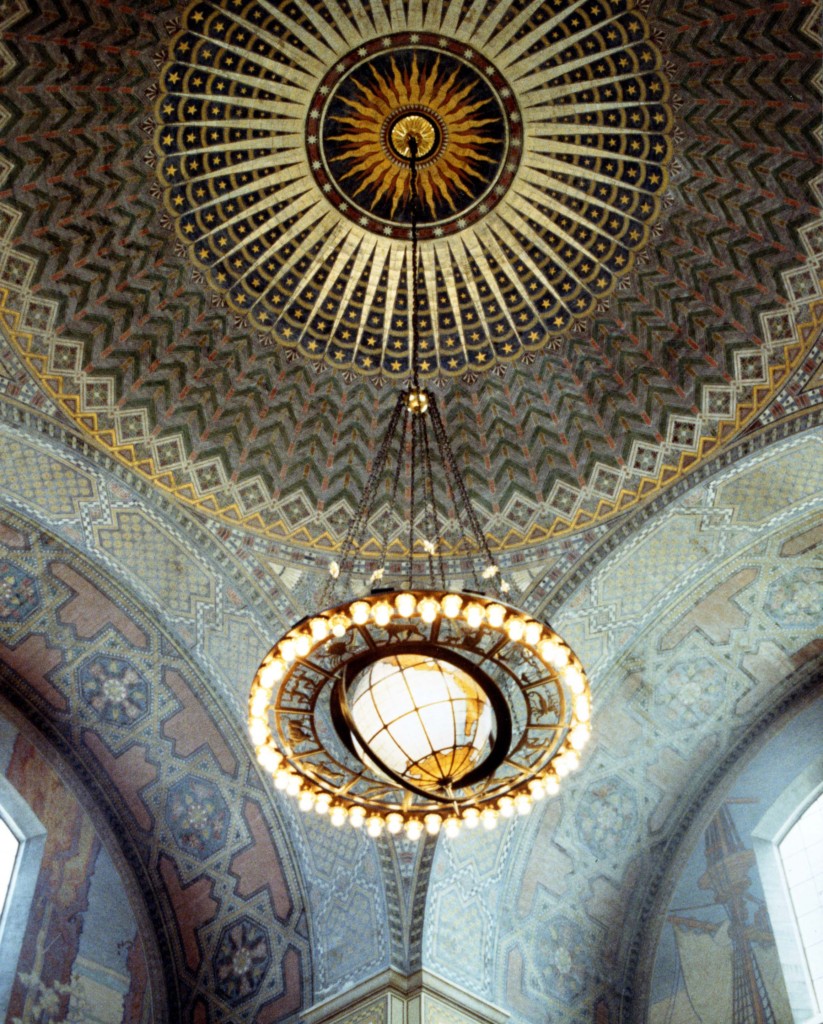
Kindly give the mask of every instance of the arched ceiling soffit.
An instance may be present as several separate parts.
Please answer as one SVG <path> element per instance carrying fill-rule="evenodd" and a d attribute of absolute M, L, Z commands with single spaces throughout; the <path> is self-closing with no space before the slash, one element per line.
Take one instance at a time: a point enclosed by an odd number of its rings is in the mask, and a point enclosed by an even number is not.
<path fill-rule="evenodd" d="M 39 525 L 5 510 L 0 528 L 0 652 L 6 694 L 72 765 L 86 782 L 139 877 L 163 958 L 171 1018 L 273 1022 L 292 1017 L 312 1002 L 312 959 L 309 915 L 299 855 L 291 845 L 289 825 L 253 765 L 246 739 L 209 693 L 202 676 L 167 633 L 157 626 L 122 587 Z"/>
<path fill-rule="evenodd" d="M 20 17 L 8 38 L 2 323 L 31 375 L 84 433 L 166 492 L 213 518 L 282 542 L 295 551 L 332 552 L 341 544 L 390 395 L 391 351 L 408 352 L 407 248 L 398 217 L 397 141 L 374 111 L 422 106 L 438 148 L 428 169 L 424 304 L 443 373 L 461 374 L 444 392 L 456 446 L 495 550 L 517 551 L 588 529 L 663 488 L 743 429 L 783 386 L 819 331 L 820 311 L 817 170 L 820 141 L 815 8 L 797 2 L 767 14 L 723 2 L 689 6 L 664 0 L 633 10 L 619 0 L 568 4 L 467 2 L 205 2 L 163 9 L 75 3 Z M 589 247 L 603 244 L 608 255 L 602 286 Z M 389 553 L 404 554 L 400 526 Z"/>
<path fill-rule="evenodd" d="M 161 955 L 140 884 L 108 821 L 66 758 L 57 753 L 32 724 L 0 696 L 0 785 L 10 785 L 40 822 L 46 833 L 40 870 L 25 929 L 19 945 L 15 976 L 7 1010 L 7 1020 L 35 1020 L 48 1003 L 69 1004 L 75 1013 L 89 1010 L 86 986 L 89 979 L 109 975 L 96 993 L 103 998 L 115 991 L 123 1006 L 123 1020 L 133 1020 L 136 1006 L 152 1024 L 170 1024 Z M 60 957 L 44 955 L 55 943 L 60 946 Z"/>
<path fill-rule="evenodd" d="M 760 992 L 748 994 L 757 1012 L 776 1020 L 793 1019 L 786 990 L 788 973 L 781 969 L 775 939 L 777 928 L 766 877 L 756 853 L 753 833 L 768 810 L 793 786 L 796 792 L 813 792 L 820 779 L 820 737 L 823 726 L 823 652 L 797 670 L 798 695 L 753 733 L 744 736 L 684 815 L 673 854 L 659 872 L 659 884 L 647 890 L 642 915 L 634 936 L 631 1020 L 653 1024 L 679 1013 L 690 1000 L 703 1019 L 728 1020 L 733 999 L 732 960 L 738 954 L 754 977 L 760 974 Z M 708 955 L 713 958 L 713 971 L 702 973 L 694 967 Z M 734 917 L 743 924 L 742 935 L 735 935 L 729 920 Z M 751 937 L 756 963 L 752 969 L 752 950 L 739 940 L 747 934 Z M 788 818 L 793 808 L 783 807 Z"/>
<path fill-rule="evenodd" d="M 694 800 L 737 742 L 791 695 L 803 666 L 819 660 L 823 613 L 823 457 L 823 436 L 818 430 L 744 461 L 665 511 L 603 565 L 579 600 L 565 603 L 555 622 L 589 668 L 596 720 L 580 771 L 564 781 L 559 797 L 537 806 L 537 813 L 489 834 L 468 833 L 437 849 L 431 875 L 423 943 L 423 966 L 503 1007 L 522 1021 L 591 1019 L 592 1008 L 602 1004 L 605 1020 L 619 1020 L 623 989 L 636 965 L 635 929 L 642 928 L 645 901 L 665 865 L 665 852 Z"/>

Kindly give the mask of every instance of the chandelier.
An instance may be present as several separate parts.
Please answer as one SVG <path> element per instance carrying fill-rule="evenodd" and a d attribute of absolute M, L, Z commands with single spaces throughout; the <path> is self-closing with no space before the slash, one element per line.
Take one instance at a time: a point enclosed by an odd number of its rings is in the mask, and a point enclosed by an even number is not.
<path fill-rule="evenodd" d="M 370 835 L 405 832 L 408 837 L 496 825 L 498 818 L 528 813 L 534 801 L 557 792 L 562 778 L 578 766 L 578 756 L 589 737 L 590 695 L 588 680 L 577 656 L 553 629 L 507 602 L 509 588 L 493 558 L 454 455 L 434 396 L 419 380 L 418 164 L 437 143 L 437 127 L 422 110 L 401 116 L 391 125 L 394 154 L 409 165 L 411 304 L 411 371 L 407 385 L 398 395 L 359 504 L 319 604 L 326 609 L 303 619 L 272 647 L 257 670 L 250 693 L 249 725 L 259 764 L 273 776 L 275 786 L 296 798 L 302 810 L 329 816 L 332 825 L 365 827 Z M 376 521 L 383 530 L 380 566 L 371 576 L 372 591 L 347 602 L 334 596 L 349 584 L 368 524 Z M 455 530 L 472 561 L 473 590 L 458 590 L 447 586 L 443 536 Z M 405 577 L 388 586 L 389 534 L 400 504 L 409 546 Z M 379 494 L 389 495 L 380 515 L 375 511 Z"/>

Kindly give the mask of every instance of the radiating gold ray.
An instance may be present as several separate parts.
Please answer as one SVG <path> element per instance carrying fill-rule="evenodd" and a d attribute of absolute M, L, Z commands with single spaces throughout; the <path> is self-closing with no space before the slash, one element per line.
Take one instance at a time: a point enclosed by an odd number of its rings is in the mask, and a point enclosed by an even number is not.
<path fill-rule="evenodd" d="M 364 331 L 369 330 L 378 333 L 376 328 L 370 327 L 369 322 L 378 286 L 382 272 L 389 254 L 390 247 L 378 240 L 374 250 L 369 269 L 369 275 L 363 298 L 363 309 L 365 315 L 361 316 L 352 358 L 354 360 L 359 349 Z M 383 312 L 383 333 L 385 339 L 385 328 L 388 311 L 388 305 Z"/>
<path fill-rule="evenodd" d="M 479 246 L 473 227 L 469 227 L 455 238 L 449 240 L 452 251 L 456 256 L 455 260 L 462 273 L 470 297 L 474 306 L 478 327 L 482 327 L 484 316 L 482 301 L 475 277 L 471 270 L 469 262 L 470 250 L 470 243 Z M 467 363 L 469 359 L 468 349 L 464 349 Z M 462 253 L 458 250 L 462 249 Z"/>
<path fill-rule="evenodd" d="M 307 48 L 307 53 L 302 54 L 303 62 L 298 61 L 298 66 L 306 66 L 306 56 L 313 60 L 314 54 L 327 66 L 351 47 L 309 4 L 302 6 L 301 11 L 312 23 L 317 31 L 309 33 L 300 22 L 292 18 L 279 6 L 274 5 L 267 0 L 257 0 L 262 9 L 269 12 L 281 25 Z M 234 19 L 244 25 L 257 37 L 264 38 L 257 26 L 240 17 Z M 282 36 L 273 48 L 282 50 L 283 42 Z"/>
<path fill-rule="evenodd" d="M 477 267 L 495 299 L 501 311 L 505 316 L 513 331 L 517 332 L 517 325 L 513 322 L 506 302 L 498 283 L 495 271 L 489 264 L 485 246 L 484 231 L 482 226 L 475 228 L 472 233 L 464 232 L 464 239 Z"/>
<path fill-rule="evenodd" d="M 446 9 L 443 15 L 440 27 L 438 31 L 444 36 L 453 38 L 456 34 L 460 15 L 463 5 L 462 0 L 446 0 Z"/>
<path fill-rule="evenodd" d="M 499 215 L 495 210 L 483 224 L 483 240 L 489 248 L 502 271 L 536 317 L 540 315 L 528 293 L 525 283 L 512 264 L 511 260 L 503 250 L 498 240 L 498 235 L 508 235 L 510 245 L 514 242 L 513 248 L 516 252 L 520 247 L 511 234 L 505 227 L 505 223 L 500 219 Z M 506 305 L 506 315 L 515 333 L 518 334 L 518 328 Z"/>
<path fill-rule="evenodd" d="M 484 25 L 482 36 L 484 51 L 490 57 L 495 59 L 495 63 L 499 63 L 499 56 L 509 42 L 528 22 L 540 9 L 546 6 L 545 0 L 533 0 L 520 11 L 492 37 Z M 504 14 L 507 5 L 501 4 Z M 575 7 L 584 0 L 576 0 Z"/>
<path fill-rule="evenodd" d="M 354 255 L 354 259 L 348 280 L 340 301 L 341 310 L 348 305 L 353 294 L 360 285 L 360 280 L 364 270 L 373 255 L 378 240 L 375 236 L 362 233 L 358 242 Z M 363 314 L 366 318 L 369 311 L 363 310 Z M 340 315 L 335 324 L 339 325 Z"/>
<path fill-rule="evenodd" d="M 529 158 L 529 163 L 520 169 L 520 177 L 538 185 L 538 188 L 546 189 L 550 185 L 554 185 L 558 190 L 604 209 L 627 216 L 621 208 L 604 201 L 597 196 L 576 188 L 568 183 L 571 168 L 568 163 L 545 156 L 535 155 Z M 598 172 L 590 171 L 590 180 L 611 186 L 615 183 L 612 178 Z M 639 194 L 649 195 L 646 190 L 621 182 L 620 188 Z M 547 181 L 546 175 L 536 175 L 532 162 L 542 170 L 550 173 L 552 177 Z M 607 156 L 603 152 L 598 155 Z M 594 156 L 599 151 L 593 151 Z"/>
<path fill-rule="evenodd" d="M 345 231 L 343 224 L 331 210 L 322 211 L 318 203 L 317 209 L 322 214 L 320 219 L 303 242 L 270 278 L 270 284 L 276 284 L 294 270 L 301 258 L 311 251 L 318 242 L 322 242 L 321 248 L 316 255 L 317 264 L 321 266 L 334 250 Z M 266 260 L 279 248 L 280 243 L 279 238 L 266 254 Z M 330 273 L 322 287 L 327 291 L 333 286 Z M 303 219 L 298 219 L 293 228 L 303 230 L 306 225 Z M 309 222 L 310 214 L 314 211 L 309 209 L 303 217 Z M 257 266 L 262 266 L 262 257 Z"/>
<path fill-rule="evenodd" d="M 425 30 L 435 33 L 441 32 L 442 14 L 442 0 L 428 0 L 426 15 L 424 23 Z"/>
<path fill-rule="evenodd" d="M 264 172 L 260 178 L 251 178 L 248 182 L 243 183 L 211 200 L 211 204 L 222 204 L 232 198 L 237 198 L 260 190 L 262 181 L 272 184 L 283 184 L 299 176 L 305 177 L 306 187 L 310 187 L 311 180 L 305 169 L 298 164 L 292 164 L 282 170 L 272 166 L 272 156 L 267 156 L 208 171 L 189 177 L 188 182 L 207 182 L 230 176 L 237 176 L 257 170 Z M 169 185 L 175 184 L 175 178 L 168 180 Z M 223 220 L 224 225 L 232 221 Z M 208 205 L 204 201 L 203 206 Z"/>
<path fill-rule="evenodd" d="M 274 226 L 278 226 L 285 220 L 309 206 L 317 206 L 319 202 L 315 193 L 309 188 L 302 193 L 296 191 L 295 184 L 282 191 L 281 198 L 285 192 L 291 193 L 284 197 L 289 201 L 286 209 L 277 214 L 273 214 L 270 219 L 257 227 L 255 231 L 243 236 L 232 248 L 220 253 L 220 262 L 224 263 L 230 258 L 240 252 L 251 242 L 255 240 Z M 230 221 L 223 221 L 222 229 L 229 228 L 239 221 L 235 218 Z M 202 238 L 214 237 L 215 232 L 203 233 Z M 280 238 L 277 244 L 286 244 Z"/>
<path fill-rule="evenodd" d="M 478 20 L 477 28 L 473 36 L 472 42 L 476 47 L 485 49 L 488 41 L 496 29 L 500 21 L 503 17 L 510 9 L 509 5 L 503 2 L 494 4 L 490 12 Z M 532 6 L 539 6 L 539 3 L 535 0 Z"/>
<path fill-rule="evenodd" d="M 409 0 L 409 9 L 407 18 L 408 28 L 411 31 L 420 31 L 423 27 L 424 23 L 423 0 Z"/>
<path fill-rule="evenodd" d="M 484 9 L 486 5 L 487 0 L 473 0 L 472 4 L 463 17 L 455 33 L 456 38 L 467 43 L 472 43 L 476 29 L 477 29 Z M 452 0 L 452 6 L 457 9 L 459 14 L 465 5 L 461 0 Z"/>
<path fill-rule="evenodd" d="M 329 280 L 333 283 L 340 279 L 349 261 L 356 252 L 366 234 L 356 226 L 349 224 L 342 238 L 339 251 L 332 267 L 329 271 Z M 342 321 L 345 305 L 348 300 L 345 296 L 350 298 L 355 286 L 350 273 L 346 277 L 346 285 L 344 296 L 339 301 L 335 318 L 329 334 L 330 338 L 334 337 Z"/>
<path fill-rule="evenodd" d="M 504 27 L 494 40 L 489 52 L 501 69 L 509 67 L 521 54 L 526 52 L 543 37 L 547 39 L 546 47 L 541 47 L 540 57 L 542 62 L 553 56 L 557 49 L 557 43 L 552 43 L 548 38 L 549 32 L 561 23 L 569 23 L 572 14 L 588 0 L 574 0 L 554 12 L 550 18 L 519 39 L 513 39 L 514 35 L 527 19 L 524 15 L 531 17 L 531 10 L 543 6 L 540 2 L 534 2 L 508 25 Z M 572 37 L 564 37 L 563 46 L 567 44 Z"/>
<path fill-rule="evenodd" d="M 367 13 L 361 0 L 349 0 L 349 6 L 356 23 L 360 39 L 365 40 L 371 38 L 374 34 L 374 25 Z M 354 40 L 355 36 L 349 37 Z"/>
<path fill-rule="evenodd" d="M 623 44 L 565 63 L 545 66 L 535 71 L 527 59 L 521 63 L 526 73 L 519 75 L 516 66 L 508 69 L 508 77 L 518 85 L 518 92 L 526 92 L 540 85 L 545 85 L 559 77 L 565 77 L 572 72 L 593 63 L 598 59 L 624 53 L 627 47 Z M 565 95 L 581 89 L 581 82 L 567 82 L 559 88 L 556 95 Z M 635 78 L 638 72 L 634 71 L 623 75 L 614 76 L 610 79 L 602 79 L 603 84 Z M 557 53 L 565 47 L 557 46 Z M 597 79 L 597 85 L 601 85 L 601 80 Z M 580 33 L 583 38 L 588 33 Z M 568 39 L 563 43 L 570 43 Z"/>
<path fill-rule="evenodd" d="M 263 69 L 292 82 L 311 95 L 316 83 L 314 78 L 301 69 L 269 57 L 266 53 L 262 53 L 231 44 L 223 41 L 220 48 L 241 58 L 249 58 Z M 209 65 L 202 65 L 195 63 L 187 64 L 193 70 L 202 72 L 209 75 L 218 74 L 226 74 L 225 70 Z M 212 42 L 208 37 L 200 33 L 190 30 L 191 35 L 206 43 Z M 259 88 L 261 84 L 260 78 L 254 80 L 255 87 Z"/>
<path fill-rule="evenodd" d="M 459 337 L 461 348 L 464 353 L 468 364 L 468 353 L 463 330 L 463 320 L 456 280 L 448 246 L 435 246 L 435 252 L 439 265 L 449 303 L 451 314 L 455 323 L 455 332 Z M 448 347 L 444 345 L 444 349 L 448 352 Z"/>
<path fill-rule="evenodd" d="M 540 236 L 536 235 L 533 228 L 513 203 L 505 202 L 499 209 L 498 215 L 503 221 L 533 240 L 533 246 L 560 266 L 566 274 L 577 279 L 577 277 L 567 264 L 562 255 Z M 544 227 L 549 226 L 558 237 L 570 243 L 569 236 L 561 229 L 556 229 L 555 223 L 522 195 L 519 200 L 529 217 Z M 559 301 L 564 301 L 553 284 L 543 273 L 539 272 L 539 279 Z M 593 229 L 590 223 L 583 221 L 578 221 L 598 235 L 597 229 Z M 597 259 L 588 248 L 582 250 L 593 259 Z M 581 246 L 580 242 L 574 242 L 578 251 Z M 522 260 L 526 254 L 521 254 Z"/>
<path fill-rule="evenodd" d="M 387 295 L 392 296 L 395 302 L 399 295 L 401 274 L 406 258 L 407 245 L 396 245 L 391 247 L 387 277 Z M 391 321 L 388 312 L 388 305 L 387 303 L 382 342 L 383 352 L 387 351 Z M 411 319 L 408 309 L 406 313 L 407 324 L 410 325 Z M 409 341 L 409 356 L 411 351 L 411 346 Z M 396 307 L 392 306 L 392 315 Z"/>
<path fill-rule="evenodd" d="M 518 258 L 534 275 L 537 280 L 550 289 L 550 284 L 546 279 L 541 270 L 527 252 L 521 252 L 521 244 L 507 225 L 502 212 L 498 209 L 488 220 L 488 225 L 490 232 L 498 236 L 503 243 L 508 245 L 514 252 L 518 252 Z M 509 269 L 507 275 L 536 318 L 540 320 L 540 313 L 526 287 L 524 280 L 520 274 L 513 271 L 510 260 L 506 260 L 505 266 Z M 513 212 L 507 209 L 507 213 Z"/>
<path fill-rule="evenodd" d="M 378 33 L 389 33 L 391 29 L 390 23 L 386 15 L 385 9 L 381 0 L 369 0 L 369 7 L 371 8 L 373 20 Z"/>

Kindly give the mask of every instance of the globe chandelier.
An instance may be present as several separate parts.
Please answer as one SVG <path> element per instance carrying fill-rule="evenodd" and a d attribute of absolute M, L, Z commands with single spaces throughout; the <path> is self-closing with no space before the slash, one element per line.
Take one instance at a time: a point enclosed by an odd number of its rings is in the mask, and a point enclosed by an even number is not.
<path fill-rule="evenodd" d="M 296 798 L 302 810 L 329 816 L 332 825 L 365 827 L 370 835 L 404 832 L 411 839 L 441 831 L 452 837 L 463 827 L 494 828 L 499 818 L 528 813 L 534 802 L 557 792 L 562 778 L 575 769 L 590 732 L 590 688 L 579 658 L 552 628 L 507 602 L 509 588 L 493 558 L 454 455 L 433 393 L 419 384 L 418 166 L 437 143 L 438 126 L 417 110 L 398 117 L 391 126 L 391 148 L 409 167 L 410 258 L 412 271 L 411 370 L 406 387 L 399 392 L 360 501 L 320 601 L 323 610 L 300 621 L 269 650 L 256 673 L 250 692 L 249 727 L 258 760 L 279 789 Z M 380 567 L 369 580 L 378 586 L 354 600 L 343 600 L 369 523 L 376 518 L 384 526 Z M 472 554 L 474 590 L 458 590 L 447 586 L 442 539 L 447 530 L 457 528 Z M 397 586 L 386 586 L 389 526 L 403 495 L 406 501 L 402 520 L 408 531 L 407 573 Z M 377 498 L 385 490 L 389 500 L 378 516 Z"/>

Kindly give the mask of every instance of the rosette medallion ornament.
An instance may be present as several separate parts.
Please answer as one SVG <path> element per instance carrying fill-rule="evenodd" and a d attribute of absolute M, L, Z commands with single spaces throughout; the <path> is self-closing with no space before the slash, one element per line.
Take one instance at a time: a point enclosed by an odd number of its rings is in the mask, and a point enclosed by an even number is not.
<path fill-rule="evenodd" d="M 426 203 L 426 158 L 440 143 L 440 127 L 425 108 L 403 108 L 390 127 L 390 145 L 407 167 L 401 196 L 395 181 L 393 202 L 402 202 L 410 210 L 412 285 L 412 368 L 407 386 L 399 393 L 358 508 L 345 539 L 339 567 L 335 562 L 322 604 L 331 606 L 299 622 L 270 650 L 257 671 L 250 694 L 250 731 L 260 764 L 272 774 L 276 786 L 297 798 L 302 809 L 328 815 L 334 825 L 365 826 L 371 835 L 404 830 L 411 839 L 441 830 L 454 835 L 462 825 L 494 827 L 498 817 L 527 812 L 533 801 L 558 791 L 560 779 L 578 765 L 578 754 L 589 737 L 590 698 L 588 681 L 577 656 L 550 627 L 505 601 L 509 588 L 495 565 L 456 461 L 434 395 L 420 385 L 418 222 Z M 334 591 L 348 581 L 381 492 L 389 496 L 380 516 L 401 514 L 409 532 L 407 574 L 398 587 L 381 587 L 355 600 L 334 603 Z M 475 591 L 458 591 L 447 587 L 441 537 L 449 524 L 457 525 L 483 569 L 474 579 Z M 372 582 L 383 582 L 389 553 L 387 539 Z"/>

